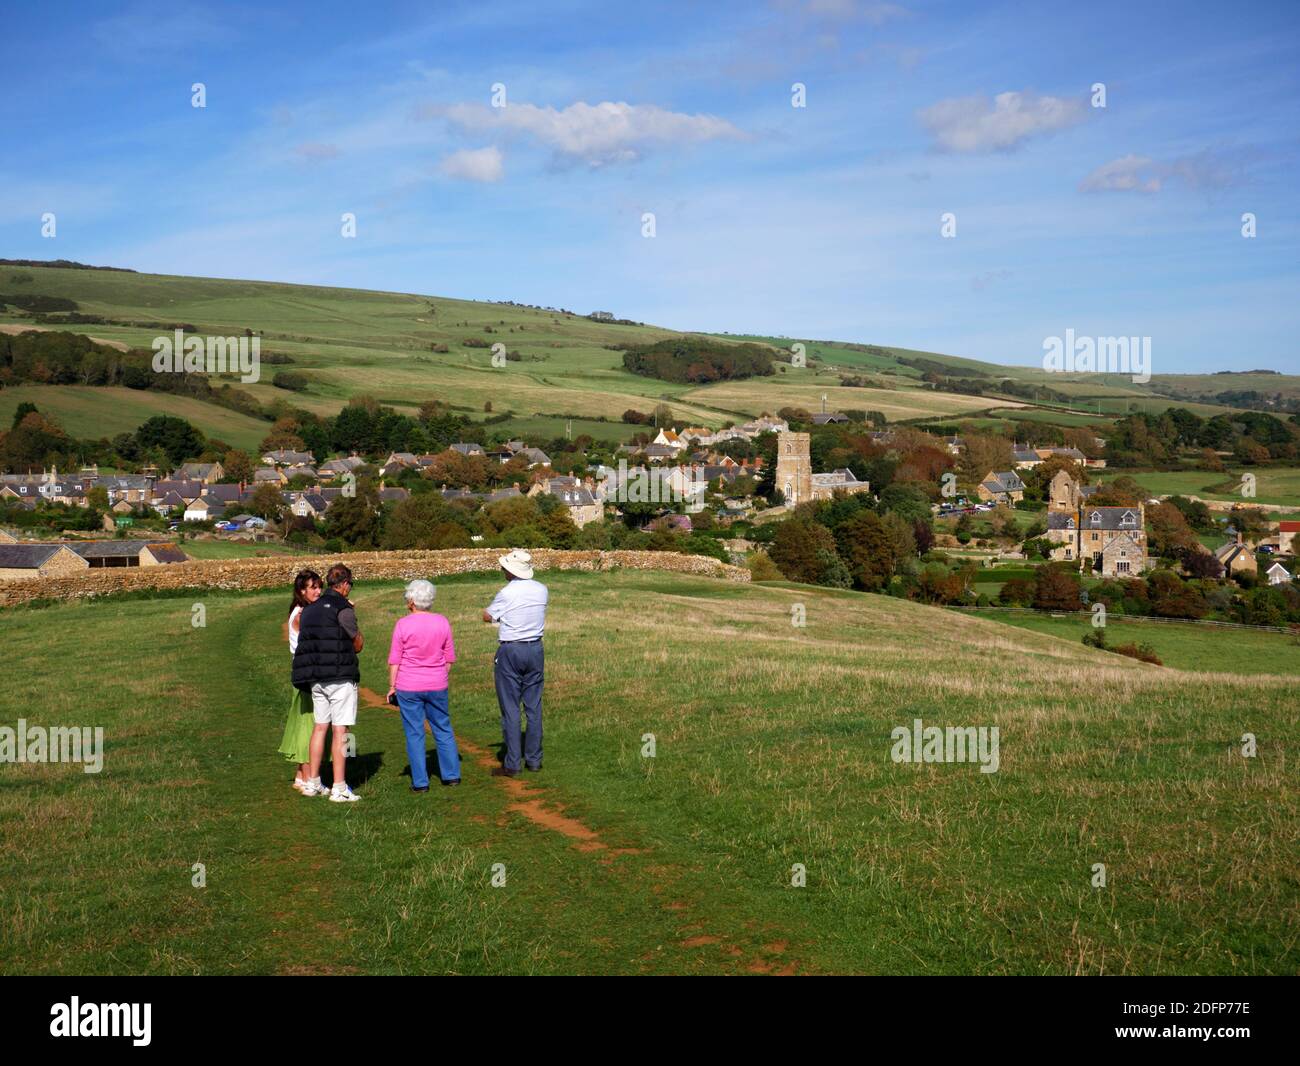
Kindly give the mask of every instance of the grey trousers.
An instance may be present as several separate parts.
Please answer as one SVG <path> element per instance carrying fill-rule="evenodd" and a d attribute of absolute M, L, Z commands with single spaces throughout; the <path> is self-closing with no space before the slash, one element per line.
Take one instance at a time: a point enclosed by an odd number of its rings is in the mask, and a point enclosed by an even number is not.
<path fill-rule="evenodd" d="M 523 759 L 529 767 L 536 768 L 542 766 L 542 696 L 544 680 L 544 659 L 543 646 L 541 640 L 534 642 L 500 642 L 494 661 L 495 686 L 500 708 L 505 749 L 504 768 L 516 772 L 520 769 L 521 755 L 520 707 L 522 702 L 527 728 L 523 742 Z"/>

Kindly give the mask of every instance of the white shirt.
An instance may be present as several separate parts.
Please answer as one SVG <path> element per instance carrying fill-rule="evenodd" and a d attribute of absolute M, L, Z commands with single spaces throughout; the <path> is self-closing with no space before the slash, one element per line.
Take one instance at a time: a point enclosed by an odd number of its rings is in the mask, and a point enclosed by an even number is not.
<path fill-rule="evenodd" d="M 288 638 L 289 648 L 291 656 L 295 654 L 299 637 L 299 633 L 294 627 L 294 621 L 299 617 L 302 612 L 302 606 L 295 606 L 292 611 L 289 619 L 288 628 Z"/>
<path fill-rule="evenodd" d="M 535 580 L 512 579 L 501 589 L 486 610 L 493 621 L 498 623 L 498 637 L 500 641 L 538 640 L 543 634 L 548 594 L 547 586 Z"/>

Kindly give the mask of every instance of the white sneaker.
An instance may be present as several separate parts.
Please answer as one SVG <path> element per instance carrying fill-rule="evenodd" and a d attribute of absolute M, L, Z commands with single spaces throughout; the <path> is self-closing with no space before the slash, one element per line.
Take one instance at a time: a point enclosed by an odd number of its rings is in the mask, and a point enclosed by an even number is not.
<path fill-rule="evenodd" d="M 329 797 L 332 802 L 357 802 L 360 798 L 345 784 L 333 786 Z"/>
<path fill-rule="evenodd" d="M 323 785 L 317 778 L 314 782 L 305 782 L 300 791 L 302 795 L 307 797 L 328 795 L 330 790 Z"/>
<path fill-rule="evenodd" d="M 294 779 L 292 786 L 295 790 L 302 791 L 305 785 L 304 780 L 299 776 Z"/>

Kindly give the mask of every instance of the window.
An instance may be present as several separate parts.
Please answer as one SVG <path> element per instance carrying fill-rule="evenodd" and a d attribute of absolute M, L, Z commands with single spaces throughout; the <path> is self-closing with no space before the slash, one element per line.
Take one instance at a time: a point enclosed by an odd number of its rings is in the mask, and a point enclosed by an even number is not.
<path fill-rule="evenodd" d="M 1127 561 L 1119 561 L 1116 566 L 1116 573 L 1129 573 L 1130 569 L 1130 563 Z"/>
<path fill-rule="evenodd" d="M 1090 519 L 1091 524 L 1096 525 L 1100 524 L 1101 516 L 1099 512 L 1092 512 Z"/>

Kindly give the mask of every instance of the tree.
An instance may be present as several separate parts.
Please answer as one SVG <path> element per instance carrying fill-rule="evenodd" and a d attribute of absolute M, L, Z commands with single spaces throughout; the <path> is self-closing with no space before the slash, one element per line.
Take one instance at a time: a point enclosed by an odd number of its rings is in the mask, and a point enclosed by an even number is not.
<path fill-rule="evenodd" d="M 1033 603 L 1035 598 L 1036 584 L 1032 579 L 1016 577 L 1010 579 L 1004 583 L 998 597 L 1000 602 L 1010 605 L 1027 606 Z"/>
<path fill-rule="evenodd" d="M 5 434 L 0 434 L 0 465 L 11 470 L 18 470 L 44 466 L 46 457 L 52 452 L 65 450 L 72 443 L 57 422 L 37 412 L 33 411 L 26 414 L 17 426 Z"/>
<path fill-rule="evenodd" d="M 368 550 L 376 547 L 381 532 L 381 511 L 375 486 L 368 478 L 357 482 L 356 495 L 352 497 L 341 496 L 335 499 L 326 514 L 326 535 L 331 538 L 337 538 L 351 548 Z"/>
<path fill-rule="evenodd" d="M 135 438 L 142 449 L 160 448 L 172 464 L 179 464 L 202 453 L 204 441 L 203 434 L 184 419 L 161 415 L 149 419 L 136 430 Z"/>
<path fill-rule="evenodd" d="M 1199 550 L 1200 544 L 1180 509 L 1168 502 L 1162 502 L 1147 507 L 1145 511 L 1150 553 L 1157 556 L 1179 557 L 1186 552 Z"/>
<path fill-rule="evenodd" d="M 452 507 L 438 493 L 426 493 L 408 497 L 392 507 L 384 524 L 381 547 L 386 550 L 415 549 L 427 550 L 450 547 L 468 547 L 471 543 L 470 532 L 466 527 L 468 520 L 463 511 Z"/>
<path fill-rule="evenodd" d="M 1190 576 L 1195 579 L 1212 579 L 1216 580 L 1222 578 L 1224 570 L 1222 563 L 1210 551 L 1194 549 L 1183 553 L 1180 557 L 1180 561 Z"/>
<path fill-rule="evenodd" d="M 1146 583 L 1153 613 L 1160 616 L 1199 619 L 1208 613 L 1209 606 L 1197 588 L 1183 581 L 1171 571 L 1161 570 L 1153 573 L 1147 578 Z"/>
<path fill-rule="evenodd" d="M 829 551 L 834 553 L 836 549 L 835 539 L 825 527 L 807 517 L 798 516 L 787 519 L 778 526 L 769 553 L 771 559 L 789 580 L 811 584 L 817 583 L 825 570 L 826 562 L 819 552 Z"/>
<path fill-rule="evenodd" d="M 247 453 L 240 450 L 230 450 L 224 456 L 221 463 L 227 482 L 240 483 L 251 481 L 255 472 L 255 467 L 252 459 Z"/>
<path fill-rule="evenodd" d="M 278 522 L 284 513 L 285 507 L 280 488 L 274 483 L 263 483 L 256 488 L 246 506 L 249 513 L 263 518 L 270 522 Z"/>
<path fill-rule="evenodd" d="M 856 586 L 869 591 L 878 591 L 890 582 L 900 560 L 897 538 L 880 515 L 870 511 L 862 511 L 837 527 L 834 537 L 840 554 L 849 568 Z"/>
<path fill-rule="evenodd" d="M 1035 587 L 1033 604 L 1036 608 L 1049 610 L 1074 611 L 1082 607 L 1080 578 L 1071 571 L 1051 566 L 1042 566 L 1036 572 Z"/>
<path fill-rule="evenodd" d="M 18 403 L 11 422 L 11 428 L 15 428 L 20 425 L 26 415 L 30 413 L 37 413 L 38 410 L 35 404 L 25 401 Z"/>

